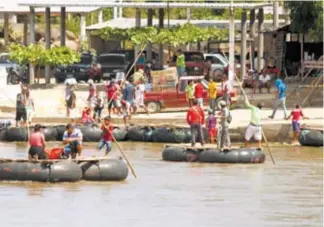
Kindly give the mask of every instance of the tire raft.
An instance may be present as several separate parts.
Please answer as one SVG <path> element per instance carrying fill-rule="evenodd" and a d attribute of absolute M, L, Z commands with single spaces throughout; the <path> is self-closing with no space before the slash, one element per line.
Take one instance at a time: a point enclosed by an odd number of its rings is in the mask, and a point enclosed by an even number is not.
<path fill-rule="evenodd" d="M 100 141 L 101 137 L 102 137 L 101 135 L 102 131 L 99 127 L 95 126 L 81 126 L 80 129 L 83 135 L 83 141 L 86 142 L 96 142 Z"/>
<path fill-rule="evenodd" d="M 4 136 L 4 140 L 9 142 L 20 141 L 27 141 L 28 135 L 27 130 L 26 128 L 12 127 L 7 129 Z"/>
<path fill-rule="evenodd" d="M 265 155 L 262 150 L 251 148 L 234 149 L 226 151 L 222 151 L 217 149 L 204 149 L 186 148 L 174 147 L 170 146 L 165 148 L 162 152 L 162 156 L 163 160 L 170 161 L 194 161 L 212 163 L 263 163 L 265 160 Z"/>
<path fill-rule="evenodd" d="M 162 127 L 164 128 L 157 128 L 153 131 L 152 136 L 152 140 L 153 142 L 168 143 L 189 143 L 191 139 L 191 136 L 190 129 L 183 128 L 185 129 L 178 128 L 172 129 L 174 128 L 168 128 Z"/>
<path fill-rule="evenodd" d="M 106 160 L 99 162 L 91 162 L 83 163 L 79 164 L 81 168 L 83 173 L 83 177 L 82 178 L 83 180 L 96 181 L 119 181 L 124 180 L 127 178 L 128 174 L 128 168 L 126 164 L 123 160 L 119 159 L 109 159 L 111 160 Z"/>
<path fill-rule="evenodd" d="M 312 130 L 304 129 L 300 132 L 299 137 L 299 141 L 301 145 L 306 146 L 323 146 L 323 134 L 321 131 L 317 130 Z"/>
<path fill-rule="evenodd" d="M 127 133 L 127 140 L 131 141 L 148 142 L 152 142 L 152 138 L 153 128 L 149 127 L 134 126 L 129 129 Z"/>
<path fill-rule="evenodd" d="M 38 162 L 34 163 L 27 161 L 13 161 L 0 162 L 0 180 L 5 181 L 27 181 L 50 182 L 74 182 L 82 180 L 97 181 L 120 181 L 126 179 L 128 175 L 128 168 L 124 161 L 120 159 L 108 159 L 106 160 L 97 160 L 81 162 L 78 164 L 73 160 L 69 160 L 50 162 Z"/>

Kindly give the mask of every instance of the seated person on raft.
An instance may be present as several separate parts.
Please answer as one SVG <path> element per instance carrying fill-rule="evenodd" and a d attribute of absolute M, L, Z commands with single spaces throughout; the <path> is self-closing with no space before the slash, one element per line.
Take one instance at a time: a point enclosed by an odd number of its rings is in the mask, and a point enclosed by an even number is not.
<path fill-rule="evenodd" d="M 42 127 L 40 124 L 36 124 L 34 128 L 34 132 L 30 135 L 29 142 L 29 144 L 30 146 L 28 155 L 29 159 L 37 160 L 38 159 L 47 159 L 47 155 L 44 150 L 46 145 L 44 135 L 42 131 Z"/>
<path fill-rule="evenodd" d="M 77 155 L 80 156 L 82 151 L 82 143 L 83 137 L 82 133 L 80 129 L 76 129 L 72 124 L 67 124 L 66 129 L 63 136 L 63 144 L 67 145 L 64 148 L 64 156 L 68 156 L 68 158 L 71 154 L 72 159 L 75 159 Z"/>

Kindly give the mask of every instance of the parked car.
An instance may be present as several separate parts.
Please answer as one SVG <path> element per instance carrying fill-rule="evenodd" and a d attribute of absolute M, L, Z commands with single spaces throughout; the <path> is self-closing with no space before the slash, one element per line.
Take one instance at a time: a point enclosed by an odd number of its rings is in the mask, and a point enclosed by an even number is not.
<path fill-rule="evenodd" d="M 204 105 L 208 104 L 207 87 L 208 89 L 208 81 L 204 79 L 204 76 L 185 76 L 179 78 L 178 84 L 173 88 L 166 91 L 149 92 L 145 93 L 145 102 L 148 108 L 152 112 L 158 112 L 161 108 L 180 107 L 187 107 L 188 105 L 186 99 L 185 90 L 190 80 L 202 80 L 202 83 L 205 89 L 203 94 L 204 100 Z M 223 93 L 221 87 L 221 83 L 218 83 L 217 90 L 217 97 L 216 104 L 222 100 Z M 238 98 L 238 93 L 235 87 L 231 93 L 231 103 L 237 102 Z"/>
<path fill-rule="evenodd" d="M 221 54 L 217 53 L 205 53 L 204 55 L 205 61 L 209 64 L 210 61 L 211 66 L 210 70 L 212 74 L 213 73 L 217 70 L 223 70 L 227 67 L 228 63 L 228 62 L 225 57 Z"/>
<path fill-rule="evenodd" d="M 61 83 L 64 82 L 67 77 L 67 75 L 71 76 L 72 75 L 76 80 L 77 81 L 81 81 L 81 80 L 85 81 L 89 80 L 90 76 L 91 67 L 95 67 L 96 58 L 93 54 L 89 53 L 82 53 L 81 56 L 80 62 L 77 62 L 71 65 L 65 66 L 59 66 L 55 68 L 54 77 L 55 75 L 56 81 L 57 83 Z M 100 78 L 99 80 L 101 79 L 102 75 L 103 74 L 99 71 L 98 70 L 99 73 L 95 75 Z M 96 71 L 99 69 L 93 69 Z M 100 68 L 102 67 L 97 67 Z"/>
<path fill-rule="evenodd" d="M 98 58 L 98 62 L 100 63 L 102 72 L 103 74 L 102 78 L 105 80 L 110 80 L 114 79 L 118 81 L 123 80 L 131 66 L 131 64 L 127 59 L 126 55 L 124 54 L 109 53 L 105 54 L 101 54 Z M 130 73 L 133 74 L 134 70 L 133 68 Z"/>
<path fill-rule="evenodd" d="M 0 56 L 0 67 L 5 67 L 7 70 L 7 72 L 9 68 L 12 68 L 18 71 L 19 71 L 20 68 L 18 64 L 13 61 L 9 60 L 9 54 L 7 53 L 1 53 Z"/>
<path fill-rule="evenodd" d="M 186 51 L 184 52 L 185 58 L 185 63 L 187 76 L 208 76 L 209 74 L 209 67 L 207 63 L 205 62 L 205 58 L 203 54 L 203 53 L 195 51 Z M 177 57 L 175 56 L 169 64 L 169 66 L 176 66 L 176 61 Z"/>

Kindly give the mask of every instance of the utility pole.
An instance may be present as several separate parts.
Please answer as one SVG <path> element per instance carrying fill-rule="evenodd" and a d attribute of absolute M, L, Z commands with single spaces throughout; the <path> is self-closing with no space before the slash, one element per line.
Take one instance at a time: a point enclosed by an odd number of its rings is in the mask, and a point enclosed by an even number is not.
<path fill-rule="evenodd" d="M 231 0 L 230 14 L 229 29 L 229 67 L 228 78 L 231 86 L 233 87 L 234 80 L 235 74 L 235 34 L 235 24 L 234 9 L 232 5 L 233 4 L 233 0 Z"/>

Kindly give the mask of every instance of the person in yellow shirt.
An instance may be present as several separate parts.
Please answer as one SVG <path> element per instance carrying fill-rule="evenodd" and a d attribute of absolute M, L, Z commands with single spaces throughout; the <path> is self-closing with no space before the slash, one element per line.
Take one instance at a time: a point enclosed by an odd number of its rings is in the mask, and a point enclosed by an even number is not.
<path fill-rule="evenodd" d="M 217 93 L 217 85 L 215 81 L 214 82 L 213 78 L 210 78 L 208 86 L 208 91 L 209 105 L 210 109 L 211 109 L 213 114 L 215 114 L 216 103 Z"/>

